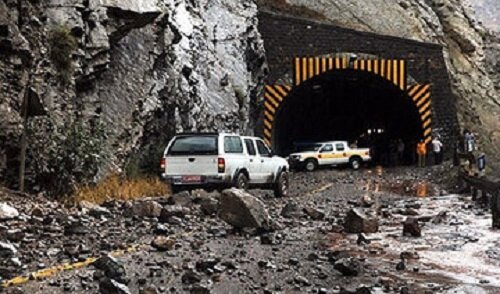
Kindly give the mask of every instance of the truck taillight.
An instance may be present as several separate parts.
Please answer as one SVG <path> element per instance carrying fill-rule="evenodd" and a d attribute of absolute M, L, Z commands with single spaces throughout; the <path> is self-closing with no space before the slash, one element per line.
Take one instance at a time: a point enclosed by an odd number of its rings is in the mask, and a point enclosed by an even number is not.
<path fill-rule="evenodd" d="M 223 158 L 218 158 L 218 172 L 220 173 L 224 173 L 225 171 L 225 159 Z"/>
<path fill-rule="evenodd" d="M 365 152 L 365 155 L 370 155 L 370 152 L 366 151 L 368 152 Z"/>
<path fill-rule="evenodd" d="M 167 165 L 166 158 L 162 158 L 160 161 L 160 167 L 163 171 L 166 167 L 166 163 Z"/>

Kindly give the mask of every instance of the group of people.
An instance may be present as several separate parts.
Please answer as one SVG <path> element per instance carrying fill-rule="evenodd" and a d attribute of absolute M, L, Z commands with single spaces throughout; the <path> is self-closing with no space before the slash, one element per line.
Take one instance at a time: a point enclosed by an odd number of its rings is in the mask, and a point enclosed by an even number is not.
<path fill-rule="evenodd" d="M 444 145 L 443 144 L 438 136 L 437 136 L 432 140 L 431 145 L 432 151 L 434 158 L 434 164 L 437 165 L 441 164 L 443 160 L 443 149 Z M 416 148 L 416 152 L 418 156 L 418 167 L 425 167 L 427 162 L 428 147 L 424 140 L 422 138 L 417 145 Z"/>
<path fill-rule="evenodd" d="M 463 150 L 468 153 L 468 152 L 472 152 L 476 150 L 476 141 L 474 133 L 473 133 L 468 130 L 464 130 L 462 140 Z"/>

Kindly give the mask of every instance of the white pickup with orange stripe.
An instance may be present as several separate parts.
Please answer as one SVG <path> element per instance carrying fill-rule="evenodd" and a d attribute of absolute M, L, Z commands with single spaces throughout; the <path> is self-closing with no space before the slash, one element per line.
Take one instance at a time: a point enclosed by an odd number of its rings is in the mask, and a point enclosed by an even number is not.
<path fill-rule="evenodd" d="M 320 166 L 329 165 L 338 165 L 349 164 L 354 169 L 359 169 L 363 163 L 371 160 L 370 149 L 366 148 L 350 148 L 346 141 L 331 141 L 327 142 L 311 143 L 296 145 L 300 151 L 289 155 L 289 165 L 294 168 L 304 168 L 308 171 L 312 171 Z"/>

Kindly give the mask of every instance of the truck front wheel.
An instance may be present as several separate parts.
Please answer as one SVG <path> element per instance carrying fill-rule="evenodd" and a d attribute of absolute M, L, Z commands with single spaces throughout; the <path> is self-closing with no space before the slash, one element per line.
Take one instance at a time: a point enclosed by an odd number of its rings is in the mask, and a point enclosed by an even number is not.
<path fill-rule="evenodd" d="M 289 176 L 288 172 L 284 171 L 282 171 L 278 176 L 275 184 L 274 185 L 274 193 L 275 197 L 287 197 L 289 192 Z"/>
<path fill-rule="evenodd" d="M 317 169 L 318 164 L 316 160 L 314 159 L 307 159 L 305 163 L 305 167 L 306 171 L 311 172 Z"/>

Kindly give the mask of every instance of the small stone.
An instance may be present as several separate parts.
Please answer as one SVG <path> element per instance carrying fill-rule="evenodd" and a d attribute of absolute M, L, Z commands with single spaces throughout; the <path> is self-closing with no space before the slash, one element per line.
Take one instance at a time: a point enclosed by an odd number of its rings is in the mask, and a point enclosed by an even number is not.
<path fill-rule="evenodd" d="M 163 222 L 167 222 L 169 218 L 172 217 L 184 218 L 185 216 L 190 214 L 190 210 L 187 208 L 180 206 L 165 206 L 161 211 L 160 217 L 159 220 Z"/>
<path fill-rule="evenodd" d="M 344 228 L 347 233 L 376 233 L 378 230 L 378 218 L 371 218 L 364 214 L 360 209 L 354 208 L 349 211 L 344 221 Z"/>
<path fill-rule="evenodd" d="M 406 265 L 404 259 L 402 259 L 396 266 L 396 270 L 401 271 L 406 269 Z"/>
<path fill-rule="evenodd" d="M 138 293 L 140 294 L 156 294 L 160 293 L 157 288 L 153 285 L 148 287 L 147 287 L 143 289 Z"/>
<path fill-rule="evenodd" d="M 401 252 L 400 257 L 402 259 L 408 260 L 409 259 L 419 259 L 420 257 L 418 253 L 419 252 L 413 251 L 403 251 L 405 252 Z"/>
<path fill-rule="evenodd" d="M 131 294 L 131 293 L 128 287 L 124 284 L 118 282 L 108 277 L 101 280 L 99 284 L 99 289 L 100 293 L 105 294 Z"/>
<path fill-rule="evenodd" d="M 7 242 L 0 242 L 0 257 L 7 258 L 12 256 L 16 254 L 17 253 L 17 249 L 11 244 Z"/>
<path fill-rule="evenodd" d="M 183 191 L 173 195 L 168 198 L 167 202 L 169 205 L 173 205 L 187 207 L 191 206 L 193 204 L 193 200 L 190 193 L 187 191 Z"/>
<path fill-rule="evenodd" d="M 325 215 L 326 214 L 322 211 L 311 207 L 306 207 L 305 209 L 304 207 L 304 212 L 310 217 L 314 220 L 320 220 L 324 219 Z"/>
<path fill-rule="evenodd" d="M 18 210 L 11 206 L 5 203 L 0 203 L 0 221 L 9 220 L 15 218 L 19 216 L 19 214 Z"/>
<path fill-rule="evenodd" d="M 299 205 L 295 202 L 290 202 L 285 205 L 285 206 L 281 211 L 280 215 L 286 218 L 299 218 L 304 215 L 303 212 L 303 211 Z"/>
<path fill-rule="evenodd" d="M 200 204 L 201 211 L 206 215 L 213 215 L 217 213 L 219 208 L 219 202 L 217 199 L 210 197 L 204 197 L 206 198 L 202 198 Z"/>
<path fill-rule="evenodd" d="M 300 263 L 298 259 L 296 258 L 290 258 L 288 261 L 289 264 L 292 265 L 298 265 Z"/>
<path fill-rule="evenodd" d="M 220 259 L 213 258 L 209 258 L 201 261 L 196 262 L 196 269 L 200 271 L 206 271 L 209 269 L 213 269 L 220 261 Z"/>
<path fill-rule="evenodd" d="M 182 275 L 181 279 L 183 284 L 192 284 L 200 282 L 202 279 L 201 275 L 195 271 L 193 270 L 188 270 Z"/>
<path fill-rule="evenodd" d="M 64 228 L 64 234 L 68 236 L 69 235 L 85 235 L 89 233 L 90 231 L 88 227 L 79 223 L 73 223 L 66 225 Z"/>
<path fill-rule="evenodd" d="M 421 228 L 420 226 L 417 218 L 408 217 L 404 223 L 403 226 L 403 235 L 406 236 L 421 237 L 422 233 L 421 232 Z"/>
<path fill-rule="evenodd" d="M 370 194 L 365 194 L 360 198 L 360 202 L 361 206 L 366 207 L 371 207 L 375 202 Z"/>
<path fill-rule="evenodd" d="M 294 282 L 300 285 L 306 286 L 310 286 L 311 285 L 310 281 L 306 278 L 302 276 L 297 276 L 294 278 Z"/>
<path fill-rule="evenodd" d="M 356 260 L 352 258 L 342 258 L 334 263 L 334 269 L 338 270 L 341 273 L 345 276 L 358 276 L 361 271 L 361 264 Z"/>
<path fill-rule="evenodd" d="M 276 243 L 276 241 L 274 235 L 270 233 L 265 233 L 260 236 L 261 244 L 266 245 L 272 245 Z"/>
<path fill-rule="evenodd" d="M 120 283 L 128 284 L 128 280 L 125 269 L 122 263 L 115 258 L 109 255 L 106 255 L 96 260 L 93 264 L 97 269 L 104 271 L 105 276 Z"/>
<path fill-rule="evenodd" d="M 166 251 L 174 249 L 176 241 L 174 240 L 164 236 L 158 236 L 152 241 L 151 245 L 159 251 Z"/>
<path fill-rule="evenodd" d="M 371 240 L 367 237 L 365 233 L 359 233 L 358 236 L 357 243 L 358 245 L 365 244 L 370 244 L 371 242 Z"/>
<path fill-rule="evenodd" d="M 151 218 L 156 217 L 160 217 L 163 207 L 158 203 L 154 201 L 149 200 L 145 200 L 143 201 L 138 201 L 134 202 L 130 208 L 125 212 L 125 215 L 131 217 L 131 216 L 144 217 L 149 217 Z"/>

